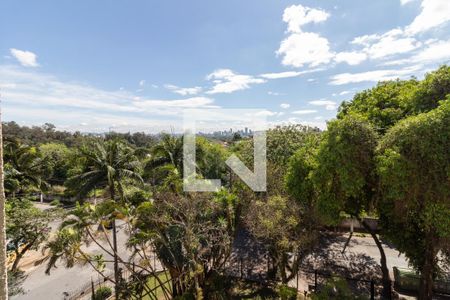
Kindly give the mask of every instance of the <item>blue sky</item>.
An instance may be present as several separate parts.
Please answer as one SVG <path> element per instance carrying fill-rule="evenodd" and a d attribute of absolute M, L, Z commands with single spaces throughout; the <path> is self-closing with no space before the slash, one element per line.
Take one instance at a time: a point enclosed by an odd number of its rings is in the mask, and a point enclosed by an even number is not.
<path fill-rule="evenodd" d="M 450 61 L 450 0 L 306 1 L 88 1 L 30 1 L 4 0 L 0 5 L 0 81 L 3 121 L 14 120 L 23 125 L 39 125 L 49 121 L 61 129 L 100 132 L 113 128 L 118 131 L 157 131 L 178 128 L 183 108 L 221 108 L 260 109 L 272 124 L 303 123 L 325 128 L 326 120 L 332 119 L 340 102 L 351 98 L 355 92 L 372 86 L 379 80 L 420 76 Z"/>

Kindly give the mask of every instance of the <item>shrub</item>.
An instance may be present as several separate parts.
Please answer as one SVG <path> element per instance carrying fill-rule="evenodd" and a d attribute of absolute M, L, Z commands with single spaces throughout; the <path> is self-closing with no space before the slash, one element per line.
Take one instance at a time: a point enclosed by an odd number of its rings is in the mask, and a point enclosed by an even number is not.
<path fill-rule="evenodd" d="M 50 203 L 51 206 L 57 206 L 57 207 L 61 206 L 61 204 L 59 200 L 55 199 L 56 200 L 52 200 Z"/>
<path fill-rule="evenodd" d="M 290 287 L 286 285 L 280 285 L 278 288 L 278 294 L 281 300 L 295 300 L 297 297 L 297 290 L 294 288 Z"/>
<path fill-rule="evenodd" d="M 105 300 L 111 296 L 112 294 L 112 290 L 110 287 L 102 286 L 103 287 L 99 287 L 95 292 L 94 300 Z"/>
<path fill-rule="evenodd" d="M 362 300 L 367 298 L 353 295 L 352 291 L 345 280 L 337 278 L 333 278 L 328 280 L 326 284 L 317 292 L 312 295 L 310 299 L 317 300 L 326 300 L 330 299 L 349 300 Z"/>

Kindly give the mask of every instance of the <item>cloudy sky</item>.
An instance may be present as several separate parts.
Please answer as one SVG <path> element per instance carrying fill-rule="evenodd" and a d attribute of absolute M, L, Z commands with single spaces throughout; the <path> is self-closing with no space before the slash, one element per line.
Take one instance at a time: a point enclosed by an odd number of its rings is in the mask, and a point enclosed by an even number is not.
<path fill-rule="evenodd" d="M 3 0 L 0 5 L 0 89 L 4 121 L 13 120 L 24 125 L 36 125 L 51 122 L 61 129 L 100 132 L 112 129 L 119 131 L 159 131 L 178 127 L 183 109 L 197 108 L 259 109 L 272 124 L 298 122 L 325 127 L 325 122 L 335 116 L 340 101 L 351 99 L 355 92 L 372 86 L 379 80 L 416 76 L 421 78 L 424 73 L 450 61 L 450 0 L 392 0 L 362 1 L 358 0 L 286 1 L 279 0 L 177 1 L 125 1 L 89 0 L 67 1 Z"/>

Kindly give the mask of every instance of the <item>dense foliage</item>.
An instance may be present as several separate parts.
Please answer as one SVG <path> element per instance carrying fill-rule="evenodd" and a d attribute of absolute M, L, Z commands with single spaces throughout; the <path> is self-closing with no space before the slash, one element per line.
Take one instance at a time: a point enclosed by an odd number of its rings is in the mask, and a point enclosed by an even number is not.
<path fill-rule="evenodd" d="M 441 106 L 427 113 L 407 118 L 397 124 L 389 130 L 380 143 L 378 149 L 378 169 L 381 179 L 380 215 L 385 233 L 409 259 L 412 265 L 418 269 L 423 275 L 421 285 L 424 296 L 431 296 L 432 290 L 431 281 L 440 273 L 439 261 L 446 258 L 441 257 L 450 254 L 450 100 L 442 102 Z"/>
<path fill-rule="evenodd" d="M 351 102 L 343 102 L 339 109 L 338 119 L 342 118 L 346 115 L 356 113 L 360 114 L 366 117 L 380 133 L 384 133 L 391 127 L 403 118 L 429 111 L 435 108 L 439 105 L 439 101 L 444 100 L 450 92 L 450 66 L 442 66 L 437 70 L 426 75 L 424 80 L 420 81 L 416 79 L 387 81 L 378 83 L 376 87 L 357 93 L 354 97 Z"/>
<path fill-rule="evenodd" d="M 294 278 L 303 259 L 317 242 L 319 232 L 339 223 L 344 216 L 358 219 L 370 234 L 380 251 L 384 298 L 389 298 L 391 291 L 389 273 L 380 235 L 391 242 L 421 274 L 420 299 L 431 299 L 432 285 L 450 259 L 450 67 L 443 66 L 436 71 L 427 74 L 424 80 L 411 79 L 380 82 L 373 88 L 356 94 L 352 101 L 341 104 L 337 119 L 330 121 L 326 132 L 306 126 L 296 125 L 275 127 L 267 131 L 267 192 L 253 192 L 224 163 L 231 154 L 236 154 L 251 170 L 253 165 L 253 140 L 239 135 L 221 141 L 199 137 L 196 142 L 197 174 L 198 178 L 221 179 L 223 188 L 215 193 L 190 193 L 183 191 L 183 137 L 169 134 L 154 136 L 142 133 L 122 134 L 112 132 L 101 135 L 57 131 L 52 124 L 29 128 L 10 122 L 4 124 L 5 185 L 7 196 L 8 237 L 16 257 L 10 269 L 18 270 L 21 257 L 30 249 L 38 249 L 43 244 L 48 273 L 61 262 L 67 267 L 86 263 L 113 285 L 116 298 L 148 298 L 229 299 L 230 265 L 236 236 L 245 231 L 261 244 L 269 257 L 268 276 L 278 283 L 287 284 Z M 49 235 L 50 222 L 57 216 L 51 211 L 42 211 L 25 198 L 60 201 L 67 206 L 53 237 Z M 354 299 L 342 282 L 333 279 L 315 298 L 322 299 L 337 293 L 343 299 Z M 366 215 L 378 218 L 382 226 L 378 234 L 363 221 Z M 293 291 L 285 284 L 273 290 L 287 299 Z M 123 229 L 125 240 L 118 241 L 118 231 Z M 89 250 L 92 244 L 101 249 L 101 253 Z M 113 277 L 104 272 L 113 269 Z M 159 288 L 158 296 L 153 288 L 156 284 Z"/>

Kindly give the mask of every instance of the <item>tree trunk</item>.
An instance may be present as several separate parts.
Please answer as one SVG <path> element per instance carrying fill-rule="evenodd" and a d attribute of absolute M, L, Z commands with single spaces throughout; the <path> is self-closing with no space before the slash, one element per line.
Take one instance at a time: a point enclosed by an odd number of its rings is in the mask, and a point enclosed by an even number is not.
<path fill-rule="evenodd" d="M 287 284 L 288 283 L 286 271 L 286 267 L 288 259 L 286 253 L 282 253 L 281 256 L 281 260 L 279 265 L 280 271 L 281 280 L 283 284 Z"/>
<path fill-rule="evenodd" d="M 112 225 L 113 247 L 113 252 L 114 258 L 113 256 L 114 263 L 114 267 L 115 289 L 115 298 L 120 300 L 119 296 L 120 296 L 119 290 L 121 278 L 119 270 L 118 261 L 118 255 L 117 238 L 116 221 L 115 216 L 112 221 Z M 114 183 L 110 183 L 109 190 L 110 188 L 110 196 L 113 201 L 115 201 L 115 194 Z"/>
<path fill-rule="evenodd" d="M 4 190 L 4 184 L 3 161 L 3 143 L 2 132 L 1 115 L 0 111 L 0 299 L 8 300 L 7 268 L 7 264 L 6 241 L 6 229 L 5 202 L 6 202 Z"/>
<path fill-rule="evenodd" d="M 385 253 L 382 245 L 376 234 L 368 224 L 363 219 L 359 218 L 357 219 L 370 234 L 375 242 L 377 247 L 379 250 L 381 258 L 380 259 L 380 264 L 382 272 L 382 287 L 383 285 L 382 293 L 381 295 L 382 299 L 392 299 L 392 283 L 390 277 L 389 270 L 387 266 L 387 261 Z"/>
<path fill-rule="evenodd" d="M 424 263 L 421 272 L 419 292 L 419 300 L 431 300 L 433 293 L 433 287 L 434 259 L 435 257 L 433 244 L 428 242 L 428 246 L 425 253 Z"/>
<path fill-rule="evenodd" d="M 116 299 L 120 299 L 119 296 L 119 292 L 120 276 L 118 263 L 117 244 L 116 222 L 115 218 L 112 220 L 113 238 L 114 266 L 115 286 L 115 295 Z"/>
<path fill-rule="evenodd" d="M 22 259 L 24 255 L 31 247 L 34 243 L 34 241 L 32 241 L 32 242 L 26 245 L 20 252 L 17 249 L 16 252 L 16 257 L 11 268 L 11 271 L 16 271 L 18 268 L 20 260 Z"/>

